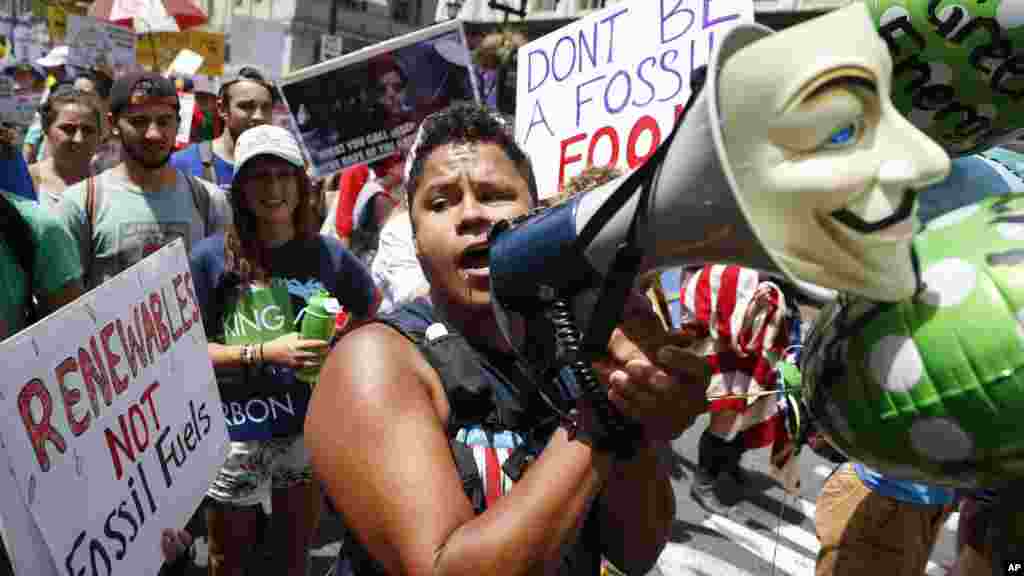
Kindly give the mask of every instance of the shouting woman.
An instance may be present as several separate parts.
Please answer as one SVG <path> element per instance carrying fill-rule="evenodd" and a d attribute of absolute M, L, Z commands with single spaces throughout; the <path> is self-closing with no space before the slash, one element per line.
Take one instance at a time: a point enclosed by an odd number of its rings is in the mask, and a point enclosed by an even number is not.
<path fill-rule="evenodd" d="M 624 437 L 607 438 L 593 433 L 590 400 L 578 404 L 580 416 L 573 424 L 558 420 L 540 398 L 530 376 L 502 339 L 492 310 L 487 252 L 488 231 L 495 222 L 525 214 L 538 200 L 529 160 L 515 142 L 503 118 L 475 104 L 457 105 L 424 120 L 409 156 L 406 184 L 416 251 L 430 285 L 430 303 L 420 299 L 343 336 L 326 362 L 307 417 L 306 436 L 316 472 L 351 533 L 338 564 L 338 575 L 405 574 L 583 574 L 598 575 L 602 555 L 629 573 L 643 574 L 651 568 L 670 535 L 675 503 L 667 471 L 658 456 L 705 408 L 703 363 L 679 350 L 661 349 L 658 367 L 618 330 L 609 344 L 609 359 L 598 372 L 610 385 L 609 400 L 641 426 L 642 434 L 628 437 L 633 452 L 613 449 Z M 648 305 L 648 317 L 659 323 Z"/>
<path fill-rule="evenodd" d="M 375 290 L 368 270 L 336 240 L 318 235 L 319 224 L 310 201 L 312 187 L 296 139 L 285 129 L 267 124 L 245 131 L 237 140 L 231 198 L 235 221 L 225 234 L 208 238 L 195 247 L 191 259 L 196 290 L 210 343 L 209 350 L 226 410 L 231 444 L 228 459 L 207 492 L 211 502 L 207 512 L 212 576 L 241 575 L 259 539 L 260 504 L 270 492 L 275 530 L 273 558 L 284 564 L 274 574 L 306 576 L 308 550 L 318 522 L 321 502 L 301 432 L 311 386 L 297 380 L 296 373 L 319 365 L 327 341 L 300 338 L 296 331 L 311 297 L 333 296 L 347 317 L 357 320 L 371 315 L 376 307 Z"/>

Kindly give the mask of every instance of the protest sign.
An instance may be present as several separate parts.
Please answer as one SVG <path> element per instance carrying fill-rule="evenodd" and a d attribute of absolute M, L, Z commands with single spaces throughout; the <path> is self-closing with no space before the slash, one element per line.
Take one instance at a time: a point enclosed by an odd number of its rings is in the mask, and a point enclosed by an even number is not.
<path fill-rule="evenodd" d="M 176 145 L 183 146 L 190 142 L 191 138 L 193 119 L 196 103 L 196 99 L 195 94 L 189 93 L 179 94 L 179 113 L 180 119 L 178 129 L 176 136 Z"/>
<path fill-rule="evenodd" d="M 67 16 L 67 25 L 65 42 L 69 47 L 68 63 L 80 67 L 113 70 L 116 74 L 133 66 L 136 60 L 136 37 L 133 30 L 118 26 L 110 22 L 102 21 L 90 16 L 72 14 Z"/>
<path fill-rule="evenodd" d="M 202 65 L 203 57 L 194 51 L 187 49 L 183 49 L 178 53 L 165 72 L 165 76 L 174 77 L 180 76 L 188 78 L 194 76 Z"/>
<path fill-rule="evenodd" d="M 86 7 L 72 4 L 62 5 L 50 4 L 46 6 L 46 15 L 48 31 L 51 42 L 56 45 L 63 44 L 66 36 L 67 26 L 67 18 L 70 14 L 85 15 L 87 11 Z"/>
<path fill-rule="evenodd" d="M 220 76 L 224 74 L 225 54 L 225 34 L 198 30 L 189 30 L 180 32 L 164 32 L 148 33 L 140 36 L 135 49 L 135 57 L 138 62 L 158 70 L 169 64 L 183 50 L 190 50 L 202 57 L 202 64 L 195 73 L 210 76 Z"/>
<path fill-rule="evenodd" d="M 230 28 L 231 32 L 232 62 L 256 66 L 276 80 L 284 74 L 284 64 L 287 52 L 286 41 L 288 34 L 287 26 L 283 23 L 232 13 Z"/>
<path fill-rule="evenodd" d="M 517 55 L 516 139 L 531 156 L 542 198 L 554 196 L 565 182 L 589 165 L 614 166 L 627 170 L 643 163 L 670 132 L 690 94 L 690 77 L 693 70 L 708 63 L 716 39 L 738 23 L 753 21 L 753 0 L 645 0 L 618 4 L 592 14 L 520 48 Z"/>
<path fill-rule="evenodd" d="M 470 56 L 461 22 L 449 21 L 342 56 L 290 74 L 281 80 L 282 94 L 301 137 L 300 141 L 318 176 L 326 176 L 351 165 L 374 161 L 394 154 L 410 143 L 419 121 L 427 115 L 460 100 L 478 100 Z"/>
<path fill-rule="evenodd" d="M 24 13 L 17 17 L 0 17 L 0 51 L 3 55 L 2 64 L 8 66 L 17 63 L 32 63 L 44 56 L 49 51 L 48 36 L 45 23 L 33 21 L 31 13 Z"/>
<path fill-rule="evenodd" d="M 0 343 L 0 359 L 5 367 L 5 386 L 0 396 L 0 432 L 16 481 L 0 498 L 19 498 L 30 513 L 56 565 L 70 574 L 155 575 L 162 561 L 160 545 L 161 529 L 185 526 L 226 457 L 227 433 L 183 242 L 178 239 L 46 319 Z M 32 554 L 39 547 L 19 544 L 14 555 Z"/>

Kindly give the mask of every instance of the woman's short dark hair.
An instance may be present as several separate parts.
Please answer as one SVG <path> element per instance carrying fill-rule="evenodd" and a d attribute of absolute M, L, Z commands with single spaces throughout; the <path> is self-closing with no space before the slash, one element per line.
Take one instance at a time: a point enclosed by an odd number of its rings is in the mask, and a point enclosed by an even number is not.
<path fill-rule="evenodd" d="M 532 205 L 536 205 L 538 198 L 538 189 L 529 158 L 515 140 L 511 130 L 511 122 L 498 112 L 472 102 L 457 103 L 442 111 L 428 116 L 421 124 L 407 161 L 409 166 L 405 184 L 408 204 L 411 208 L 414 204 L 414 197 L 427 160 L 435 148 L 454 143 L 491 143 L 499 145 L 527 182 Z"/>

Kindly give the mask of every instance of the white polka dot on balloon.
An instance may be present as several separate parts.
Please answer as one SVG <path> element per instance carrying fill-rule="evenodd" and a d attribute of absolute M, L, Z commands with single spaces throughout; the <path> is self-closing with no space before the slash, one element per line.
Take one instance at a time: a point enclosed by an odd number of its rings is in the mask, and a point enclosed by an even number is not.
<path fill-rule="evenodd" d="M 1012 29 L 1024 25 L 1024 4 L 1018 0 L 1002 0 L 1002 1 L 996 12 L 996 19 L 1004 29 Z"/>
<path fill-rule="evenodd" d="M 933 461 L 940 462 L 956 462 L 966 460 L 971 456 L 974 446 L 972 439 L 961 427 L 951 420 L 946 418 L 925 418 L 915 421 L 912 425 L 909 432 L 911 445 L 915 452 Z"/>
<path fill-rule="evenodd" d="M 880 18 L 880 27 L 904 18 L 909 19 L 910 15 L 908 11 L 903 6 L 892 6 L 883 13 Z M 897 28 L 894 32 L 894 37 L 898 37 L 904 34 L 904 32 Z"/>
<path fill-rule="evenodd" d="M 929 266 L 922 275 L 926 288 L 919 298 L 926 304 L 937 307 L 951 307 L 959 305 L 973 292 L 977 282 L 977 273 L 973 265 L 963 260 L 955 258 L 948 258 Z"/>
<path fill-rule="evenodd" d="M 932 220 L 927 224 L 926 229 L 930 231 L 936 230 L 948 227 L 958 223 L 972 216 L 980 210 L 979 204 L 972 204 L 949 212 Z"/>
<path fill-rule="evenodd" d="M 1017 241 L 1024 240 L 1024 224 L 1018 223 L 1001 223 L 996 226 L 996 231 L 1003 239 L 1011 241 Z"/>
<path fill-rule="evenodd" d="M 890 392 L 907 392 L 919 383 L 924 371 L 923 362 L 914 341 L 908 337 L 896 335 L 891 335 L 882 338 L 875 344 L 870 353 L 869 360 L 869 366 L 873 376 L 883 389 Z"/>

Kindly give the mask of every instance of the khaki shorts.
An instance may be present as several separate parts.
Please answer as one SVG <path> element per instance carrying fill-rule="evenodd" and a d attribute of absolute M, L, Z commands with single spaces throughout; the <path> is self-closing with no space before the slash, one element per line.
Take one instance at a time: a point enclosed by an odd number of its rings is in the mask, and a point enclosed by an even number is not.
<path fill-rule="evenodd" d="M 313 475 L 310 456 L 305 446 L 302 436 L 264 441 L 231 442 L 228 458 L 207 492 L 208 496 L 219 502 L 240 506 L 253 506 L 268 498 L 272 489 L 290 488 L 297 485 L 311 483 Z"/>
<path fill-rule="evenodd" d="M 816 563 L 816 576 L 862 576 L 866 574 L 893 576 L 920 576 L 924 573 L 933 548 L 944 522 L 952 510 L 952 506 L 932 506 L 907 503 L 875 493 L 861 481 L 851 465 L 847 464 L 839 468 L 827 482 L 817 500 L 815 526 L 821 546 Z"/>

